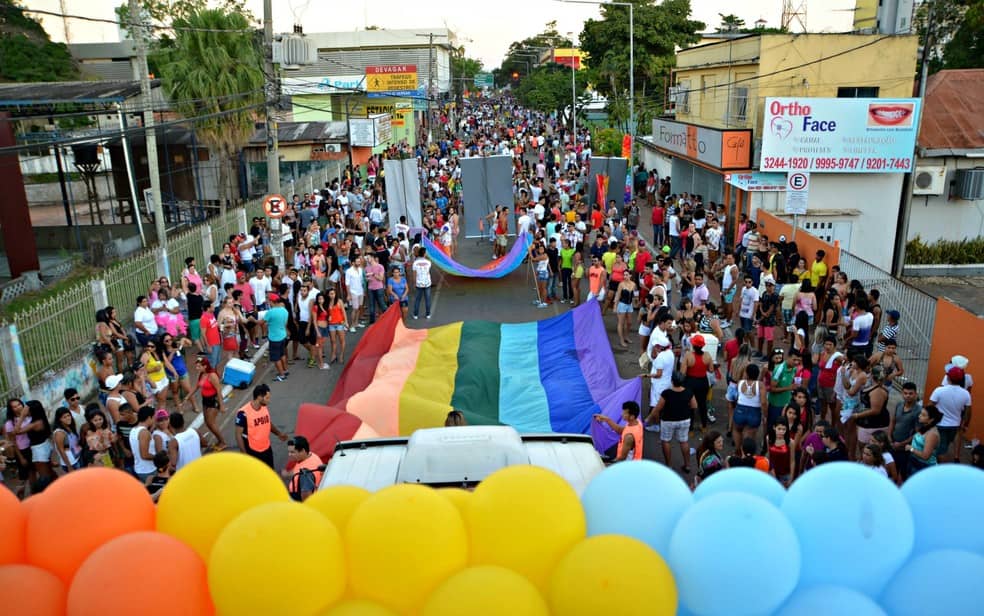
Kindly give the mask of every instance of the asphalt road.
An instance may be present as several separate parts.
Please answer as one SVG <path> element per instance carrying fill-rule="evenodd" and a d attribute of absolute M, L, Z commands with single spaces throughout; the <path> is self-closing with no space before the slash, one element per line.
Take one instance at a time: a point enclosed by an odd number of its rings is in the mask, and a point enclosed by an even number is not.
<path fill-rule="evenodd" d="M 407 326 L 411 328 L 431 327 L 463 320 L 477 319 L 501 322 L 524 322 L 550 318 L 571 309 L 570 305 L 556 303 L 541 309 L 533 305 L 536 294 L 533 279 L 527 264 L 505 277 L 495 280 L 470 279 L 447 276 L 435 268 L 435 286 L 432 298 L 432 319 L 407 320 Z M 283 383 L 272 381 L 274 373 L 265 359 L 260 358 L 254 383 L 265 382 L 271 386 L 272 394 L 270 409 L 275 425 L 288 433 L 293 433 L 298 407 L 305 402 L 325 403 L 330 396 L 342 369 L 341 365 L 335 364 L 328 370 L 306 368 L 306 351 L 301 349 L 302 360 L 292 365 L 290 378 Z M 611 312 L 604 318 L 620 374 L 626 378 L 639 374 L 637 335 L 633 332 L 630 338 L 635 343 L 624 351 L 617 341 L 615 317 Z M 491 259 L 491 245 L 487 240 L 463 239 L 459 246 L 458 260 L 470 266 L 479 266 Z M 231 411 L 221 418 L 225 438 L 230 445 L 234 444 L 233 412 L 248 400 L 248 393 L 235 390 L 226 405 Z M 714 428 L 723 431 L 727 423 L 723 386 L 718 386 L 715 391 L 718 420 Z M 662 461 L 657 435 L 647 432 L 645 457 Z M 279 467 L 286 462 L 286 447 L 274 438 L 275 461 Z M 349 333 L 347 339 L 347 358 L 367 329 L 359 329 L 356 334 Z M 648 382 L 643 381 L 643 413 L 647 412 L 648 396 Z M 674 447 L 674 467 L 678 470 L 682 462 L 679 451 Z M 700 438 L 692 435 L 691 446 L 697 447 Z"/>

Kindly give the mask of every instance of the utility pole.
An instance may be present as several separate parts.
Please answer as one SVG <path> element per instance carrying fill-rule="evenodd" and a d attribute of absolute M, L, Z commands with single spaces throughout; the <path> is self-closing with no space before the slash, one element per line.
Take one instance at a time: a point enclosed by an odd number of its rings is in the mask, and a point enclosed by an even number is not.
<path fill-rule="evenodd" d="M 902 277 L 906 257 L 907 239 L 913 196 L 913 180 L 915 173 L 915 167 L 918 157 L 918 141 L 911 160 L 909 172 L 905 174 L 902 185 L 903 190 L 897 226 L 892 267 L 892 274 L 896 277 Z M 920 126 L 925 101 L 926 83 L 928 79 L 928 66 L 934 34 L 934 18 L 935 0 L 930 0 L 927 13 L 926 30 L 926 36 L 921 54 L 921 69 L 919 85 L 919 112 L 915 122 L 916 127 Z"/>
<path fill-rule="evenodd" d="M 263 0 L 264 16 L 263 20 L 264 30 L 264 48 L 266 81 L 265 88 L 266 95 L 265 116 L 267 143 L 266 141 L 268 194 L 280 194 L 279 154 L 278 149 L 278 128 L 276 118 L 276 107 L 279 97 L 279 85 L 275 66 L 273 60 L 273 35 L 272 0 Z M 280 218 L 270 218 L 272 250 L 276 266 L 281 273 L 285 267 L 284 258 L 282 222 Z"/>
<path fill-rule="evenodd" d="M 433 143 L 433 126 L 434 114 L 433 110 L 434 88 L 434 52 L 433 33 L 429 33 L 429 45 L 428 94 L 427 98 L 428 102 L 428 120 L 427 124 L 428 130 L 428 143 Z"/>
<path fill-rule="evenodd" d="M 168 264 L 167 239 L 161 192 L 155 123 L 147 57 L 146 40 L 143 19 L 139 0 L 128 0 L 128 7 L 130 15 L 130 33 L 134 40 L 141 91 L 141 96 L 144 107 L 143 116 L 147 161 L 151 187 L 151 195 L 154 211 L 155 227 L 165 269 L 169 271 Z M 135 202 L 134 206 L 139 217 L 139 207 Z"/>

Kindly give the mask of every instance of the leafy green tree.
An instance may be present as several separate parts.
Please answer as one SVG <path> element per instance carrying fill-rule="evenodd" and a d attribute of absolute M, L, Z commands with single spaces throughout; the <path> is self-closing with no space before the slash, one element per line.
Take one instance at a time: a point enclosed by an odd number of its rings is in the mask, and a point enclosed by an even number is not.
<path fill-rule="evenodd" d="M 592 155 L 606 157 L 620 157 L 622 154 L 622 142 L 624 133 L 616 128 L 600 128 L 592 131 Z"/>
<path fill-rule="evenodd" d="M 165 91 L 179 113 L 188 118 L 219 113 L 224 115 L 195 121 L 195 129 L 199 139 L 220 157 L 219 179 L 223 214 L 227 200 L 234 199 L 238 165 L 233 164 L 236 154 L 253 132 L 257 115 L 256 107 L 264 101 L 264 83 L 263 56 L 258 35 L 250 30 L 248 15 L 230 8 L 205 9 L 197 6 L 173 18 L 174 38 L 159 46 L 154 55 Z"/>
<path fill-rule="evenodd" d="M 538 67 L 520 81 L 515 91 L 517 98 L 525 107 L 546 113 L 556 113 L 567 124 L 571 119 L 571 110 L 572 96 L 576 91 L 577 97 L 576 108 L 580 110 L 590 97 L 586 94 L 587 78 L 585 71 L 575 71 L 574 91 L 572 93 L 571 68 L 558 64 L 551 63 Z"/>
<path fill-rule="evenodd" d="M 720 27 L 716 28 L 716 32 L 721 33 L 741 32 L 745 25 L 745 21 L 736 15 L 732 14 L 726 14 L 719 13 L 721 21 Z"/>
<path fill-rule="evenodd" d="M 678 48 L 687 47 L 699 41 L 698 31 L 704 30 L 704 23 L 690 19 L 691 11 L 691 0 L 664 0 L 657 5 L 654 0 L 631 0 L 634 5 L 634 65 L 636 108 L 651 107 L 642 102 L 655 103 L 657 113 L 662 110 L 666 85 L 672 68 L 675 64 L 675 53 Z M 587 53 L 591 84 L 617 108 L 622 100 L 627 101 L 629 86 L 629 8 L 624 6 L 602 5 L 602 19 L 586 21 L 581 36 L 581 49 Z"/>
<path fill-rule="evenodd" d="M 0 82 L 35 82 L 62 81 L 78 79 L 78 68 L 66 45 L 52 42 L 41 24 L 24 13 L 24 9 L 11 0 L 0 0 Z"/>
<path fill-rule="evenodd" d="M 482 71 L 482 62 L 476 59 L 465 57 L 463 45 L 452 52 L 451 59 L 452 73 L 455 81 L 452 85 L 452 91 L 456 98 L 463 94 L 463 90 L 471 88 L 471 83 L 475 75 Z"/>
<path fill-rule="evenodd" d="M 927 52 L 930 73 L 943 69 L 976 68 L 984 67 L 984 0 L 931 0 L 921 4 L 917 10 L 914 24 L 919 35 L 921 45 L 928 45 Z"/>

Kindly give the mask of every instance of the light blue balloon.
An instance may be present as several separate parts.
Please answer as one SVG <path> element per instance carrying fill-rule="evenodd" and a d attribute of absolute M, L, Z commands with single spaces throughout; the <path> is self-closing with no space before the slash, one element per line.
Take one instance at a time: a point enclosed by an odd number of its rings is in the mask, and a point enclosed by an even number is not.
<path fill-rule="evenodd" d="M 984 557 L 968 551 L 954 550 L 938 550 L 917 556 L 908 562 L 893 578 L 884 590 L 880 603 L 891 616 L 926 616 L 932 614 L 960 615 L 984 612 Z"/>
<path fill-rule="evenodd" d="M 722 614 L 733 616 L 769 614 L 784 603 L 797 586 L 801 564 L 801 553 L 795 530 L 779 509 L 761 497 L 733 492 L 727 492 L 709 496 L 693 505 L 677 526 L 672 535 L 667 560 L 676 581 L 681 605 L 697 616 L 716 616 Z M 721 554 L 728 554 L 727 564 L 722 572 L 718 567 Z"/>
<path fill-rule="evenodd" d="M 594 477 L 582 495 L 582 503 L 586 514 L 588 536 L 608 534 L 621 534 L 635 538 L 645 543 L 662 555 L 666 554 L 671 534 L 680 519 L 693 503 L 692 493 L 682 478 L 675 472 L 665 466 L 646 460 L 617 463 Z"/>
<path fill-rule="evenodd" d="M 917 530 L 913 555 L 941 549 L 957 549 L 969 551 L 984 556 L 984 479 L 984 471 L 964 464 L 941 464 L 921 471 L 906 481 L 901 490 L 910 507 Z"/>
<path fill-rule="evenodd" d="M 908 504 L 898 488 L 885 477 L 860 464 L 849 462 L 835 462 L 822 465 L 807 472 L 793 483 L 786 496 L 782 509 L 797 532 L 803 555 L 801 586 L 830 585 L 847 587 L 876 598 L 890 578 L 909 557 L 914 540 L 914 523 Z"/>
<path fill-rule="evenodd" d="M 777 507 L 781 507 L 787 491 L 776 478 L 769 474 L 753 468 L 739 467 L 716 472 L 698 485 L 694 493 L 694 501 L 699 501 L 711 495 L 726 492 L 738 492 L 758 496 L 768 501 Z"/>
<path fill-rule="evenodd" d="M 886 612 L 877 603 L 867 596 L 849 588 L 825 585 L 812 587 L 804 590 L 797 589 L 786 604 L 774 616 L 801 616 L 805 615 L 816 616 L 886 616 Z"/>

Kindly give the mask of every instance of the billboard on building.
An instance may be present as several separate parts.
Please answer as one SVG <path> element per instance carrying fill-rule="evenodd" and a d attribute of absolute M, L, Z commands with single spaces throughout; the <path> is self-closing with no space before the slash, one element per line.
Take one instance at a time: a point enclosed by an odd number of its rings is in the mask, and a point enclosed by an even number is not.
<path fill-rule="evenodd" d="M 918 131 L 919 99 L 840 98 L 809 98 L 784 97 L 766 99 L 763 126 L 760 170 L 765 171 L 799 171 L 821 173 L 903 173 L 910 171 Z"/>
<path fill-rule="evenodd" d="M 654 119 L 652 139 L 659 148 L 722 170 L 733 169 L 747 169 L 751 166 L 752 144 L 752 131 L 745 129 L 720 130 L 672 120 Z"/>
<path fill-rule="evenodd" d="M 387 92 L 416 91 L 418 87 L 417 65 L 398 65 L 366 66 L 366 92 Z"/>

